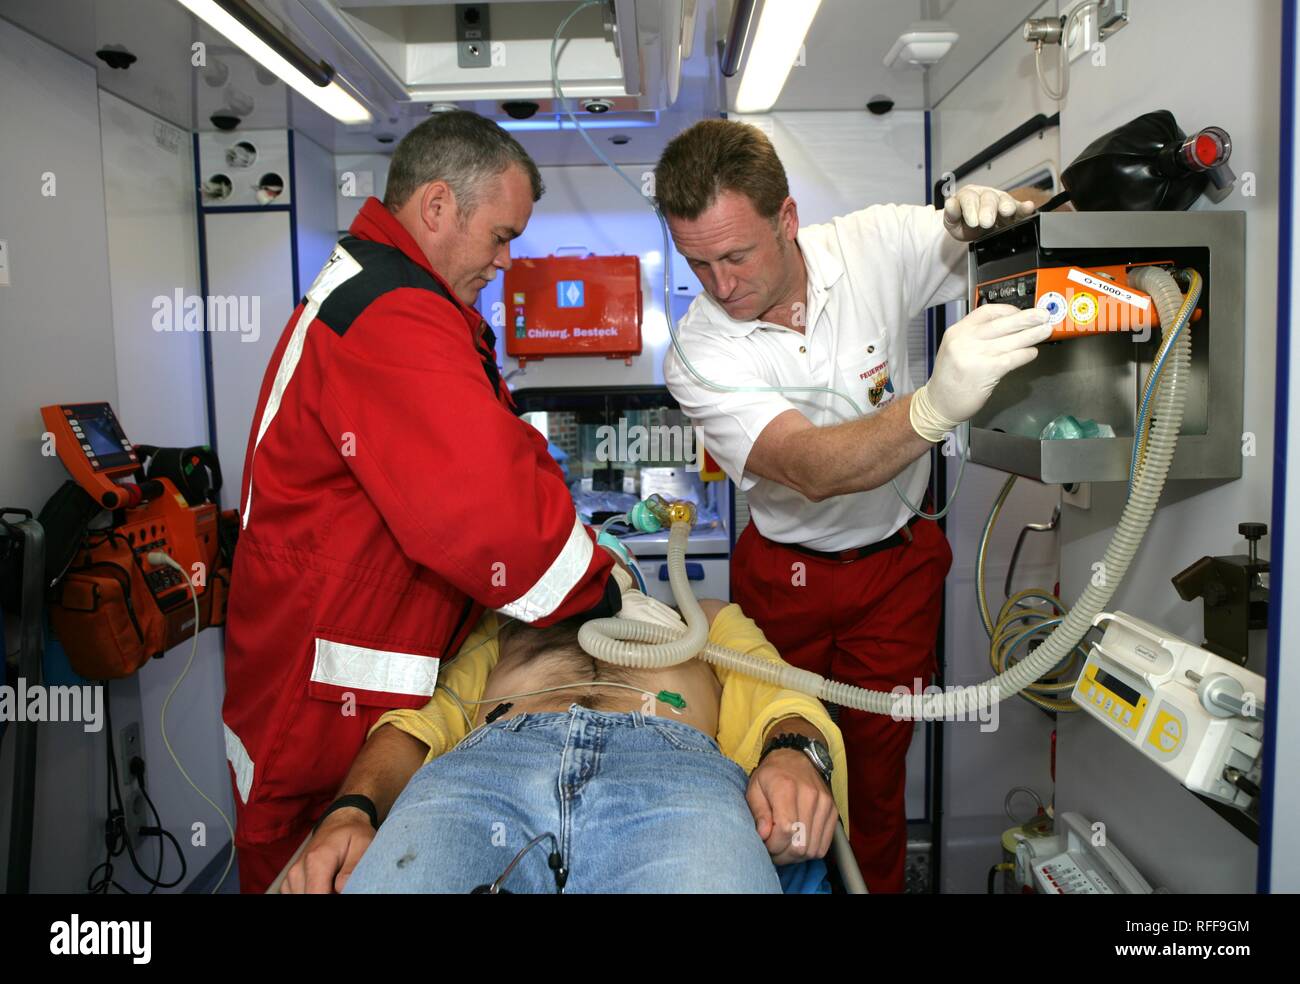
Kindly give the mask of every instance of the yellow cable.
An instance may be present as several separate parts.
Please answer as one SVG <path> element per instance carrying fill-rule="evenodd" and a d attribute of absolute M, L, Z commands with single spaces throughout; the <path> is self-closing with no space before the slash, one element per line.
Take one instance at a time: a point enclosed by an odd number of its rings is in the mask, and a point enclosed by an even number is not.
<path fill-rule="evenodd" d="M 981 619 L 990 641 L 989 658 L 995 672 L 1001 674 L 1018 660 L 1011 659 L 1015 648 L 1027 647 L 1036 638 L 1045 639 L 1053 628 L 1049 626 L 1026 636 L 1028 629 L 1065 615 L 1068 609 L 1058 597 L 1046 589 L 1028 589 L 1015 593 L 1003 603 L 995 620 L 992 616 L 985 589 L 985 578 L 988 548 L 996 522 L 1017 480 L 1016 475 L 1007 478 L 993 504 L 981 538 L 977 554 L 976 577 L 977 600 Z M 1080 709 L 1069 698 L 1057 699 L 1052 696 L 1072 692 L 1079 672 L 1080 658 L 1086 661 L 1086 653 L 1080 644 L 1073 648 L 1068 659 L 1050 674 L 1027 686 L 1018 696 L 1042 708 L 1062 713 L 1076 712 Z M 1031 598 L 1046 602 L 1049 607 L 1025 605 Z"/>
<path fill-rule="evenodd" d="M 979 612 L 987 635 L 992 637 L 994 625 L 984 588 L 984 576 L 988 546 L 994 526 L 1006 500 L 1019 477 L 1011 474 L 1005 482 L 994 503 L 982 535 L 977 553 L 976 581 Z"/>

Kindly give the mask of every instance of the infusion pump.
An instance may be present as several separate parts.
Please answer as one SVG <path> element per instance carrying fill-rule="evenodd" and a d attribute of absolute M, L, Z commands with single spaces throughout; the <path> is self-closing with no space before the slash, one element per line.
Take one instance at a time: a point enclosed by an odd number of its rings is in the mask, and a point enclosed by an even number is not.
<path fill-rule="evenodd" d="M 1106 627 L 1102 638 L 1093 647 L 1071 695 L 1076 704 L 1174 776 L 1190 791 L 1246 810 L 1258 794 L 1262 751 L 1265 680 L 1260 676 L 1146 622 L 1123 613 L 1100 613 L 1093 624 Z"/>

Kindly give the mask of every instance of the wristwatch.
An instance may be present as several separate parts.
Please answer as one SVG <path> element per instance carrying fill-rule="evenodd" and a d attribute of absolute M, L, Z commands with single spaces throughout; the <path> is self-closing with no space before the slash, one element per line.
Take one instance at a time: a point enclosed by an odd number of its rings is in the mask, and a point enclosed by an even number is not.
<path fill-rule="evenodd" d="M 768 740 L 760 757 L 759 764 L 772 751 L 783 748 L 801 750 L 810 760 L 828 786 L 830 786 L 833 767 L 833 762 L 828 748 L 822 741 L 809 738 L 803 735 L 788 733 L 782 733 Z"/>

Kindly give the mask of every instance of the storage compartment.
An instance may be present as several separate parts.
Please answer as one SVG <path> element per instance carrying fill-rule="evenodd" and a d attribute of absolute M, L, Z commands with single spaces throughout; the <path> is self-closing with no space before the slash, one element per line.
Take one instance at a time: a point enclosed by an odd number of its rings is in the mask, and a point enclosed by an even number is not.
<path fill-rule="evenodd" d="M 971 244 L 969 259 L 971 298 L 984 300 L 991 281 L 1021 277 L 1046 267 L 1071 267 L 1086 271 L 1113 264 L 1172 263 L 1175 268 L 1193 267 L 1202 275 L 1201 316 L 1191 322 L 1192 376 L 1185 417 L 1169 478 L 1223 479 L 1241 476 L 1244 372 L 1244 212 L 1153 212 L 1044 213 Z M 1160 342 L 1159 327 L 1146 338 L 1123 331 L 1107 331 L 1040 345 L 1037 360 L 1003 379 L 982 411 L 971 420 L 970 460 L 1050 484 L 1128 480 L 1139 394 Z M 1043 428 L 1064 414 L 1112 428 L 1114 436 L 1043 440 Z M 998 303 L 1017 303 L 1017 299 L 993 298 Z"/>

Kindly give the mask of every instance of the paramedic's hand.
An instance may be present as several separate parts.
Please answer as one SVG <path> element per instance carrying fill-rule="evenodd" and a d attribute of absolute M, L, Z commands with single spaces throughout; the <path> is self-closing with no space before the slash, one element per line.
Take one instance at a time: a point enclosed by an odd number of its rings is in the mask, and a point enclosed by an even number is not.
<path fill-rule="evenodd" d="M 750 776 L 746 799 L 754 817 L 758 834 L 765 844 L 774 864 L 783 865 L 825 856 L 830 847 L 838 817 L 833 795 L 807 755 L 796 749 L 778 749 L 768 754 Z"/>
<path fill-rule="evenodd" d="M 361 810 L 348 808 L 339 810 L 329 816 L 311 839 L 302 855 L 286 875 L 280 890 L 282 894 L 323 894 L 340 893 L 364 852 L 375 837 L 376 830 L 372 827 L 368 816 Z"/>
<path fill-rule="evenodd" d="M 1032 214 L 1036 207 L 1033 202 L 1019 201 L 1005 192 L 985 186 L 969 185 L 960 188 L 946 200 L 944 207 L 944 222 L 949 234 L 959 241 L 968 242 L 978 238 L 993 229 L 1002 227 Z"/>
<path fill-rule="evenodd" d="M 923 438 L 933 443 L 943 442 L 945 434 L 973 416 L 982 408 L 1000 380 L 1011 371 L 1032 361 L 1038 355 L 1035 346 L 1050 337 L 1053 327 L 1046 323 L 1049 314 L 1041 308 L 1022 310 L 1008 304 L 983 304 L 945 331 L 935 359 L 934 369 L 927 383 L 912 395 L 909 413 L 913 429 Z"/>
<path fill-rule="evenodd" d="M 670 606 L 636 589 L 631 589 L 624 592 L 622 600 L 622 607 L 617 616 L 622 619 L 640 621 L 658 625 L 671 629 L 680 634 L 685 630 L 686 626 L 681 616 Z"/>
<path fill-rule="evenodd" d="M 621 593 L 625 594 L 630 591 L 635 590 L 636 586 L 634 579 L 627 569 L 620 563 L 616 563 L 612 569 L 611 573 L 619 587 Z"/>

